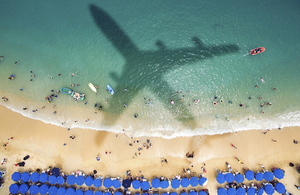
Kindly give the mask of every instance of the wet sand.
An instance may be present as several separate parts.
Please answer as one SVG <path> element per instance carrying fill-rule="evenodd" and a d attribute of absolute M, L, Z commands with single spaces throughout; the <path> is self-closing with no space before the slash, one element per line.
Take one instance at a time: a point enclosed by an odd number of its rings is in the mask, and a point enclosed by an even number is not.
<path fill-rule="evenodd" d="M 45 169 L 49 166 L 58 167 L 68 174 L 79 169 L 88 174 L 95 170 L 99 171 L 97 175 L 114 177 L 119 176 L 125 178 L 127 170 L 131 170 L 133 176 L 139 176 L 144 175 L 150 182 L 154 176 L 165 176 L 171 178 L 177 175 L 183 175 L 182 170 L 189 168 L 193 174 L 198 175 L 203 173 L 201 167 L 205 166 L 207 172 L 203 175 L 208 178 L 208 184 L 204 187 L 209 189 L 210 194 L 216 194 L 217 187 L 225 185 L 218 185 L 215 178 L 217 173 L 214 169 L 226 170 L 226 162 L 230 163 L 233 170 L 242 172 L 244 168 L 256 171 L 262 170 L 259 164 L 263 164 L 269 170 L 273 167 L 282 168 L 287 174 L 281 181 L 289 192 L 296 194 L 300 192 L 293 186 L 298 183 L 300 176 L 295 169 L 289 166 L 289 162 L 293 162 L 296 166 L 300 158 L 300 144 L 294 144 L 293 139 L 300 140 L 300 127 L 293 127 L 268 131 L 262 130 L 244 131 L 220 135 L 206 136 L 182 137 L 171 139 L 164 139 L 156 137 L 148 137 L 132 138 L 124 134 L 109 133 L 105 131 L 97 131 L 85 129 L 70 129 L 59 127 L 39 121 L 27 118 L 0 105 L 0 119 L 1 145 L 0 156 L 1 160 L 5 157 L 9 161 L 0 167 L 7 170 L 5 185 L 0 190 L 0 194 L 9 194 L 8 189 L 12 181 L 10 177 L 14 171 L 24 171 L 40 169 Z M 24 167 L 13 167 L 15 163 L 21 162 L 26 155 L 30 155 Z M 194 158 L 186 159 L 186 153 L 194 151 Z M 168 163 L 161 163 L 162 158 L 166 158 Z M 234 157 L 238 158 L 245 164 L 240 164 Z M 102 160 L 95 160 L 98 154 Z M 169 188 L 161 191 L 174 191 Z M 198 185 L 197 190 L 204 189 Z M 8 143 L 6 147 L 2 147 L 4 143 Z M 144 143 L 150 147 L 148 148 L 143 146 Z M 134 143 L 137 139 L 140 143 Z M 245 184 L 251 183 L 245 180 Z M 238 148 L 232 147 L 231 143 Z M 138 151 L 139 146 L 143 149 Z M 71 138 L 74 134 L 75 140 Z M 8 140 L 11 136 L 14 139 Z"/>

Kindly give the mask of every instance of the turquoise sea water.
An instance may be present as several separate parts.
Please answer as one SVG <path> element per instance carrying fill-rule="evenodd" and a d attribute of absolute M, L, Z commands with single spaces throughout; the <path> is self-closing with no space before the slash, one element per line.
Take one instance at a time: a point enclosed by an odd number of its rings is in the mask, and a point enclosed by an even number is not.
<path fill-rule="evenodd" d="M 296 1 L 268 0 L 254 3 L 250 1 L 198 1 L 189 3 L 180 1 L 77 1 L 59 1 L 43 2 L 32 0 L 17 3 L 1 1 L 0 12 L 0 55 L 5 57 L 0 62 L 0 94 L 9 98 L 8 102 L 0 101 L 2 105 L 31 118 L 58 125 L 119 132 L 124 132 L 131 136 L 159 136 L 167 138 L 208 134 L 218 134 L 235 131 L 253 129 L 264 129 L 300 125 L 300 76 L 300 46 L 298 42 L 300 29 L 300 3 Z M 66 87 L 85 94 L 87 104 L 76 102 L 68 95 L 59 94 L 48 104 L 45 97 L 51 94 L 51 90 L 57 91 L 62 87 Z M 254 56 L 246 55 L 250 50 L 260 46 L 267 48 L 264 53 Z M 88 86 L 90 82 L 99 87 L 97 96 Z M 106 90 L 107 83 L 114 88 L 115 95 L 111 95 Z M 16 75 L 14 80 L 7 79 L 11 74 Z M 259 106 L 270 101 L 272 105 Z M 101 104 L 102 110 L 94 113 Z M 219 102 L 217 106 L 212 106 L 214 101 Z M 196 105 L 192 100 L 200 100 Z M 174 100 L 175 104 L 171 105 L 170 100 Z M 38 112 L 31 111 L 39 108 Z"/>

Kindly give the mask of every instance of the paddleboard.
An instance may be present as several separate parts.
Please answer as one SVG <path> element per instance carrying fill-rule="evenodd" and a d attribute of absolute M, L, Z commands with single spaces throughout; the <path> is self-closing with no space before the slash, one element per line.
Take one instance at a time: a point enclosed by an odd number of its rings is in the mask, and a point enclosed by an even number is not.
<path fill-rule="evenodd" d="M 92 90 L 96 93 L 97 93 L 97 91 L 95 87 L 92 83 L 89 83 L 88 85 L 91 89 Z"/>
<path fill-rule="evenodd" d="M 110 85 L 107 85 L 107 88 L 111 94 L 112 95 L 114 95 L 114 91 Z"/>

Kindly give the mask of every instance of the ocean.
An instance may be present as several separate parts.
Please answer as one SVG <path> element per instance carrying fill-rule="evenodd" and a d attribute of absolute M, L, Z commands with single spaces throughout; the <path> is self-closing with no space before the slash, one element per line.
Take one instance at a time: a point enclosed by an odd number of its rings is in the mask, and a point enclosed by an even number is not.
<path fill-rule="evenodd" d="M 9 101 L 1 101 L 0 104 L 27 117 L 68 128 L 76 128 L 102 130 L 118 133 L 124 132 L 129 136 L 151 136 L 169 138 L 185 136 L 222 134 L 228 132 L 255 129 L 268 129 L 300 125 L 300 76 L 300 46 L 298 42 L 300 29 L 300 2 L 293 0 L 269 0 L 257 2 L 232 0 L 200 1 L 185 2 L 181 1 L 120 1 L 81 1 L 75 0 L 42 2 L 34 0 L 17 2 L 1 1 L 0 12 L 0 56 L 4 56 L 0 63 L 0 93 Z M 85 101 L 75 101 L 69 94 L 55 93 L 63 87 L 85 94 Z M 265 47 L 265 52 L 254 56 L 248 54 L 250 50 L 258 47 Z M 97 94 L 88 87 L 89 82 L 98 87 Z M 107 84 L 114 88 L 115 94 L 111 95 L 107 90 Z M 44 97 L 53 94 L 50 104 Z M 12 73 L 15 79 L 8 79 Z"/>

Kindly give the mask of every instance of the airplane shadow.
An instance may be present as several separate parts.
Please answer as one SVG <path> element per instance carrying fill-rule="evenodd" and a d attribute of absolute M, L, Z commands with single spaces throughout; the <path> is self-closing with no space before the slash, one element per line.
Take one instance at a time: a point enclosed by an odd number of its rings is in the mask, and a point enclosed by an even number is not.
<path fill-rule="evenodd" d="M 179 121 L 181 121 L 186 126 L 193 129 L 197 126 L 193 116 L 182 102 L 178 102 L 174 105 L 170 105 L 170 100 L 175 91 L 163 78 L 165 74 L 168 70 L 176 68 L 205 59 L 239 51 L 239 46 L 231 44 L 226 44 L 215 46 L 205 46 L 199 38 L 193 36 L 192 41 L 196 44 L 192 47 L 190 47 L 175 49 L 168 49 L 159 39 L 155 44 L 157 45 L 158 49 L 154 51 L 143 51 L 139 49 L 118 25 L 115 20 L 102 9 L 92 4 L 89 7 L 90 11 L 95 23 L 106 37 L 122 55 L 126 61 L 126 63 L 122 70 L 122 74 L 111 73 L 110 76 L 116 81 L 117 85 L 113 87 L 116 93 L 109 99 L 109 108 L 103 109 L 106 113 L 105 121 L 106 125 L 112 125 L 124 111 L 123 104 L 126 103 L 129 107 L 135 95 L 146 87 L 152 90 L 153 96 L 157 97 L 174 116 Z M 126 87 L 129 92 L 123 92 Z"/>

